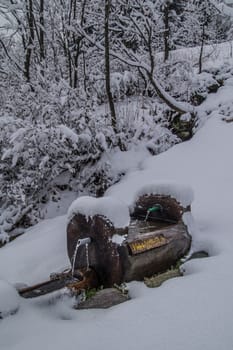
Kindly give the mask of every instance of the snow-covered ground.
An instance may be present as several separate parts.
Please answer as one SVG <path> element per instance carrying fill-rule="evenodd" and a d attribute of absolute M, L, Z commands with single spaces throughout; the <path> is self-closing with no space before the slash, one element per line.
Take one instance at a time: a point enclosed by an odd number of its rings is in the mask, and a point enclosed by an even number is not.
<path fill-rule="evenodd" d="M 190 141 L 177 145 L 156 157 L 147 157 L 140 165 L 140 170 L 133 169 L 121 182 L 108 190 L 107 194 L 130 204 L 135 193 L 144 185 L 155 182 L 163 182 L 186 184 L 192 187 L 195 197 L 192 206 L 192 211 L 196 225 L 192 231 L 193 237 L 193 249 L 205 249 L 211 254 L 209 258 L 192 260 L 184 264 L 185 274 L 183 278 L 169 280 L 157 289 L 149 289 L 143 283 L 133 282 L 128 285 L 132 300 L 107 310 L 90 310 L 76 311 L 72 309 L 72 302 L 69 298 L 55 302 L 46 297 L 35 300 L 17 299 L 9 285 L 4 282 L 0 282 L 0 306 L 6 303 L 8 311 L 12 300 L 12 308 L 19 307 L 19 312 L 0 321 L 0 350 L 83 349 L 116 349 L 201 350 L 230 350 L 233 346 L 233 280 L 232 276 L 233 256 L 233 217 L 232 213 L 233 193 L 233 164 L 232 160 L 233 140 L 233 123 L 223 122 L 224 108 L 219 114 L 219 106 L 232 101 L 232 81 L 229 80 L 217 94 L 210 96 L 201 108 L 209 108 L 210 117 Z M 58 270 L 69 265 L 66 249 L 66 215 L 52 219 L 45 220 L 29 230 L 22 236 L 0 250 L 0 280 L 12 283 L 35 283 L 47 278 L 50 272 Z M 233 109 L 227 114 L 233 116 Z"/>

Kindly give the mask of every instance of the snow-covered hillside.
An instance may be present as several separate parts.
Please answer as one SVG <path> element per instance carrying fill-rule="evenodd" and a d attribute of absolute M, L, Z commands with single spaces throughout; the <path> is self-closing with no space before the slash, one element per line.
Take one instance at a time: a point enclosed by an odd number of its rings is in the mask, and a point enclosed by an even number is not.
<path fill-rule="evenodd" d="M 128 285 L 132 300 L 107 310 L 94 310 L 76 311 L 72 309 L 72 300 L 68 299 L 52 303 L 45 297 L 35 300 L 20 299 L 19 312 L 0 321 L 0 346 L 1 350 L 50 349 L 62 350 L 66 348 L 70 350 L 79 349 L 122 349 L 197 350 L 228 350 L 232 348 L 233 340 L 232 326 L 233 318 L 233 282 L 232 277 L 233 255 L 233 222 L 232 213 L 233 187 L 232 183 L 233 175 L 232 151 L 233 147 L 233 123 L 228 123 L 222 120 L 224 116 L 228 117 L 233 115 L 232 100 L 232 81 L 230 80 L 214 95 L 210 96 L 200 109 L 208 109 L 210 113 L 206 122 L 191 140 L 177 145 L 156 157 L 148 157 L 140 166 L 141 170 L 133 170 L 118 184 L 108 190 L 107 195 L 120 199 L 129 204 L 134 194 L 140 187 L 156 181 L 188 184 L 194 191 L 194 199 L 192 209 L 195 225 L 192 230 L 193 238 L 193 249 L 204 249 L 210 253 L 210 258 L 192 260 L 184 264 L 185 273 L 183 278 L 169 280 L 157 289 L 149 289 L 143 283 L 133 282 Z M 0 279 L 12 283 L 21 282 L 32 283 L 47 278 L 50 272 L 58 270 L 69 265 L 66 250 L 66 216 L 44 221 L 32 228 L 24 235 L 0 250 Z"/>

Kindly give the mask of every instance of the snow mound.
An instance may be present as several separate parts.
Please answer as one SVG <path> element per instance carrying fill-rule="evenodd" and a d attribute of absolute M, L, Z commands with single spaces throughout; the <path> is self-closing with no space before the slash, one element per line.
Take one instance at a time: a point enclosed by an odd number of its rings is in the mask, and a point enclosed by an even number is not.
<path fill-rule="evenodd" d="M 189 186 L 176 183 L 163 183 L 157 182 L 159 183 L 154 183 L 145 185 L 135 192 L 134 196 L 133 197 L 133 201 L 130 206 L 132 208 L 134 207 L 135 203 L 138 199 L 140 197 L 147 194 L 160 195 L 169 196 L 177 200 L 177 202 L 181 204 L 184 208 L 188 206 L 193 202 L 194 196 L 193 191 Z"/>
<path fill-rule="evenodd" d="M 79 198 L 73 202 L 68 210 L 68 223 L 72 218 L 73 216 L 79 213 L 87 217 L 92 217 L 96 215 L 100 215 L 105 217 L 109 219 L 116 228 L 122 228 L 128 226 L 130 221 L 129 210 L 127 206 L 122 202 L 110 197 L 96 198 L 88 196 L 84 196 Z"/>
<path fill-rule="evenodd" d="M 19 296 L 16 290 L 13 286 L 6 282 L 2 280 L 0 280 L 0 319 L 12 314 L 14 314 L 19 308 Z"/>
<path fill-rule="evenodd" d="M 112 241 L 110 242 L 120 245 L 122 245 L 125 240 L 127 236 L 128 235 L 124 235 L 114 234 L 110 240 Z"/>

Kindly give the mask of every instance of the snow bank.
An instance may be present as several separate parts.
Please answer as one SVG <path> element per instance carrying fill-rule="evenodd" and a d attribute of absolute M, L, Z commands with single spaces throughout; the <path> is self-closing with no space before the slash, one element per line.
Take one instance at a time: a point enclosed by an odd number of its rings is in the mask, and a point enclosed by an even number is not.
<path fill-rule="evenodd" d="M 188 206 L 192 203 L 194 197 L 192 189 L 189 186 L 183 185 L 176 183 L 168 183 L 170 182 L 164 183 L 156 182 L 151 184 L 147 184 L 143 186 L 137 191 L 134 194 L 134 199 L 132 205 L 131 203 L 131 208 L 134 207 L 135 202 L 142 196 L 146 194 L 160 195 L 169 196 L 177 200 L 177 202 L 181 204 L 184 208 Z"/>
<path fill-rule="evenodd" d="M 192 203 L 194 196 L 192 189 L 187 185 L 181 183 L 168 180 L 165 181 L 151 182 L 152 175 L 150 173 L 148 177 L 144 176 L 142 181 L 141 176 L 137 176 L 142 172 L 136 172 L 125 177 L 120 184 L 116 184 L 106 191 L 106 196 L 111 196 L 120 200 L 126 203 L 131 209 L 134 207 L 135 203 L 139 197 L 148 194 L 160 195 L 169 196 L 175 199 L 184 207 L 186 207 Z"/>
<path fill-rule="evenodd" d="M 127 206 L 122 202 L 110 197 L 96 198 L 87 196 L 83 196 L 74 201 L 71 205 L 68 211 L 68 223 L 74 215 L 79 213 L 87 217 L 92 217 L 96 215 L 100 215 L 105 217 L 109 219 L 116 228 L 122 228 L 128 226 L 130 221 L 129 210 Z"/>
<path fill-rule="evenodd" d="M 118 149 L 112 149 L 112 150 L 105 153 L 102 157 L 102 161 L 107 163 L 110 164 L 113 174 L 118 173 L 125 173 L 139 169 L 140 169 L 140 164 L 147 158 L 148 158 L 152 157 L 146 146 L 145 146 L 139 145 L 141 146 L 134 146 L 129 150 L 125 151 L 121 151 Z"/>
<path fill-rule="evenodd" d="M 43 220 L 42 222 L 27 230 L 25 234 L 0 249 L 0 280 L 6 280 L 13 284 L 20 283 L 33 284 L 41 282 L 47 279 L 51 273 L 56 271 L 59 269 L 63 269 L 70 265 L 66 248 L 66 216 L 62 216 L 55 219 Z"/>
<path fill-rule="evenodd" d="M 211 3 L 218 9 L 221 14 L 231 17 L 233 17 L 233 8 L 228 5 L 231 4 L 232 4 L 232 2 L 228 0 L 228 1 L 225 0 L 225 2 L 223 1 L 220 2 L 215 0 L 211 0 Z"/>
<path fill-rule="evenodd" d="M 0 280 L 0 318 L 3 318 L 16 312 L 19 308 L 19 302 L 20 298 L 15 288 L 8 283 L 2 280 Z"/>
<path fill-rule="evenodd" d="M 140 282 L 129 283 L 130 301 L 107 310 L 93 310 L 77 311 L 60 303 L 44 306 L 33 300 L 20 304 L 22 312 L 0 323 L 0 349 L 8 350 L 47 349 L 50 343 L 52 349 L 63 350 L 67 347 L 71 350 L 83 349 L 94 350 L 115 350 L 132 348 L 136 350 L 146 349 L 177 350 L 207 350 L 232 349 L 233 339 L 232 325 L 233 321 L 233 281 L 232 277 L 233 255 L 233 231 L 232 208 L 233 188 L 232 184 L 233 172 L 232 152 L 233 146 L 233 123 L 222 122 L 222 115 L 215 113 L 189 142 L 182 143 L 155 157 L 149 157 L 141 166 L 142 171 L 134 171 L 111 188 L 108 192 L 127 203 L 132 201 L 132 196 L 144 185 L 158 181 L 172 183 L 190 183 L 195 193 L 195 200 L 192 206 L 192 213 L 196 224 L 195 228 L 190 213 L 185 213 L 183 219 L 196 242 L 198 250 L 206 250 L 211 254 L 209 259 L 194 259 L 185 263 L 185 274 L 183 278 L 171 279 L 158 288 L 150 289 Z M 68 263 L 66 249 L 65 218 L 61 217 L 53 220 L 46 220 L 30 229 L 26 234 L 0 249 L 0 278 L 15 281 L 20 281 L 39 282 L 40 278 L 48 277 L 48 273 Z M 207 97 L 206 104 L 212 109 L 223 103 L 227 93 L 228 102 L 232 102 L 232 86 L 225 86 L 225 93 L 220 89 L 217 94 Z M 0 293 L 0 301 L 5 300 Z"/>
<path fill-rule="evenodd" d="M 185 263 L 185 277 L 177 279 L 171 279 L 158 288 L 150 289 L 140 282 L 131 282 L 129 286 L 131 301 L 117 306 L 109 310 L 91 310 L 79 311 L 73 310 L 68 306 L 61 310 L 60 303 L 48 306 L 37 305 L 35 300 L 20 304 L 22 312 L 2 322 L 0 326 L 0 348 L 5 350 L 46 349 L 50 343 L 54 349 L 63 350 L 68 347 L 72 350 L 80 349 L 97 350 L 134 348 L 134 350 L 150 349 L 177 350 L 208 350 L 231 349 L 233 342 L 232 324 L 233 294 L 232 269 L 233 261 L 233 233 L 232 208 L 233 188 L 232 184 L 233 162 L 230 161 L 233 147 L 233 123 L 225 123 L 217 116 L 208 120 L 203 128 L 199 130 L 192 140 L 175 146 L 161 155 L 145 160 L 141 170 L 130 173 L 109 191 L 119 198 L 132 201 L 132 196 L 149 183 L 156 181 L 172 183 L 190 183 L 195 193 L 195 200 L 192 206 L 192 211 L 197 227 L 195 229 L 190 213 L 185 213 L 183 218 L 198 245 L 199 250 L 207 249 L 211 258 L 191 260 Z M 2 248 L 0 252 L 0 278 L 13 281 L 36 282 L 47 277 L 49 272 L 68 263 L 66 249 L 65 218 L 61 217 L 53 220 L 46 220 L 32 228 L 24 235 Z M 101 203 L 99 199 L 91 199 L 92 203 Z M 22 336 L 27 328 L 27 336 Z M 91 337 L 83 336 L 91 333 Z M 114 199 L 108 199 L 112 203 Z M 114 237 L 115 241 L 120 237 Z"/>

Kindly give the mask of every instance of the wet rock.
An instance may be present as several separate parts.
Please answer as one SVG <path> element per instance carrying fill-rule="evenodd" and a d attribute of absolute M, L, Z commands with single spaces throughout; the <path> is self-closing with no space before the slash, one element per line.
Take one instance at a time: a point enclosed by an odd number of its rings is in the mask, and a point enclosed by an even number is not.
<path fill-rule="evenodd" d="M 169 124 L 168 126 L 169 128 L 172 132 L 174 134 L 183 141 L 189 140 L 193 135 L 193 129 L 195 125 L 196 121 L 196 117 L 194 113 L 183 115 L 182 115 L 178 113 L 173 113 L 168 120 L 169 120 Z M 192 104 L 197 105 L 198 105 L 204 101 L 197 101 L 195 100 L 196 98 L 194 93 L 191 99 Z M 199 99 L 198 95 L 196 99 Z"/>
<path fill-rule="evenodd" d="M 75 308 L 80 309 L 88 309 L 99 308 L 106 309 L 124 302 L 129 300 L 130 299 L 128 295 L 129 294 L 124 294 L 120 291 L 115 288 L 108 288 L 96 292 L 96 294 L 90 298 L 78 304 Z"/>
<path fill-rule="evenodd" d="M 208 93 L 216 93 L 218 90 L 220 86 L 220 85 L 216 80 L 216 82 L 208 86 L 207 85 L 207 89 Z"/>
<path fill-rule="evenodd" d="M 208 252 L 207 252 L 203 250 L 195 252 L 193 252 L 190 257 L 185 261 L 188 261 L 194 259 L 206 258 L 210 256 L 209 255 Z"/>
<path fill-rule="evenodd" d="M 201 92 L 195 91 L 192 95 L 190 99 L 192 104 L 195 106 L 199 106 L 200 105 L 206 100 L 207 96 L 206 92 L 202 92 L 201 90 Z"/>
<path fill-rule="evenodd" d="M 172 269 L 165 272 L 161 274 L 155 275 L 149 278 L 145 278 L 144 281 L 147 287 L 153 288 L 161 286 L 163 282 L 164 282 L 172 278 L 180 277 L 184 275 L 183 274 L 182 271 L 178 268 L 176 269 Z"/>
<path fill-rule="evenodd" d="M 221 85 L 218 81 L 213 73 L 214 72 L 208 72 L 204 71 L 200 74 L 199 74 L 193 82 L 194 86 L 194 90 L 191 97 L 191 102 L 195 105 L 200 105 L 207 97 L 209 93 L 216 93 Z"/>

